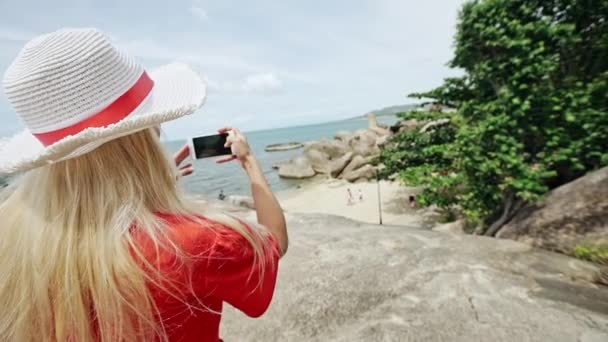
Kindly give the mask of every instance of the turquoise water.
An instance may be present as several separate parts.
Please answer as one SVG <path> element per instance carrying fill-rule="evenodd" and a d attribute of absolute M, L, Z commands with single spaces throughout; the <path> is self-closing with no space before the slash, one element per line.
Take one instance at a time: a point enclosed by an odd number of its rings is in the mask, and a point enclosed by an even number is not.
<path fill-rule="evenodd" d="M 277 171 L 272 169 L 273 165 L 290 160 L 302 154 L 302 149 L 278 152 L 264 152 L 266 145 L 289 142 L 304 142 L 326 138 L 332 138 L 339 130 L 353 131 L 368 127 L 367 119 L 362 117 L 352 119 L 319 124 L 251 132 L 245 134 L 270 184 L 274 191 L 279 191 L 294 187 L 304 182 L 300 180 L 288 180 L 280 178 Z M 195 173 L 181 180 L 184 186 L 189 192 L 209 197 L 216 197 L 222 189 L 226 195 L 236 194 L 245 195 L 250 195 L 249 183 L 246 175 L 237 162 L 217 164 L 211 159 L 194 160 Z M 170 141 L 165 143 L 167 149 L 172 153 L 178 150 L 186 141 Z M 379 116 L 378 121 L 385 124 L 394 124 L 397 120 L 396 116 Z"/>

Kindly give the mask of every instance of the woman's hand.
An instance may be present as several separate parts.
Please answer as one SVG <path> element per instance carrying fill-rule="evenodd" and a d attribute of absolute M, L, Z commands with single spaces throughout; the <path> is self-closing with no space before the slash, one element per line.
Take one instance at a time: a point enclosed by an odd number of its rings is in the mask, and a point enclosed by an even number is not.
<path fill-rule="evenodd" d="M 185 144 L 179 151 L 175 153 L 173 157 L 175 162 L 175 164 L 178 170 L 178 177 L 182 177 L 187 176 L 193 173 L 194 169 L 192 163 L 189 163 L 185 165 L 179 166 L 189 157 L 191 152 L 188 144 Z"/>
<path fill-rule="evenodd" d="M 232 155 L 228 157 L 222 158 L 216 161 L 218 163 L 222 163 L 230 161 L 235 159 L 240 161 L 243 167 L 251 156 L 252 158 L 252 152 L 250 147 L 245 136 L 238 129 L 229 127 L 225 127 L 217 131 L 221 134 L 229 134 L 226 140 L 225 147 L 230 147 L 232 151 Z"/>

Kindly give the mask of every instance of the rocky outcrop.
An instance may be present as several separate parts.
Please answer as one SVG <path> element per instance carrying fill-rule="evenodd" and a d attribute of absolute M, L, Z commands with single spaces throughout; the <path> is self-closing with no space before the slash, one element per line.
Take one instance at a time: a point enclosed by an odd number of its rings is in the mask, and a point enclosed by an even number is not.
<path fill-rule="evenodd" d="M 330 167 L 329 165 L 331 161 L 329 156 L 326 153 L 316 149 L 309 149 L 307 148 L 304 153 L 304 157 L 308 159 L 311 164 L 313 169 L 317 173 L 328 175 L 330 174 Z"/>
<path fill-rule="evenodd" d="M 355 132 L 341 131 L 336 132 L 334 139 L 325 139 L 305 144 L 303 157 L 307 159 L 311 168 L 306 167 L 301 160 L 297 162 L 292 161 L 285 164 L 284 171 L 279 173 L 280 177 L 293 178 L 294 173 L 299 178 L 313 177 L 316 173 L 330 177 L 341 178 L 353 182 L 360 180 L 370 179 L 375 176 L 376 167 L 371 165 L 380 154 L 380 148 L 388 143 L 391 136 L 396 133 L 411 129 L 420 129 L 425 123 L 414 120 L 403 121 L 390 128 L 378 124 L 375 116 L 370 113 L 367 117 L 369 121 L 369 128 L 359 130 Z M 304 166 L 304 172 L 295 172 L 295 168 Z M 432 129 L 433 125 L 427 125 L 426 129 Z M 291 167 L 296 164 L 300 166 Z"/>
<path fill-rule="evenodd" d="M 365 224 L 327 215 L 304 215 L 287 213 L 287 222 L 290 229 L 290 245 L 288 253 L 279 264 L 278 279 L 273 301 L 267 313 L 259 319 L 252 319 L 226 305 L 222 323 L 222 337 L 227 341 L 429 341 L 478 342 L 545 341 L 559 342 L 582 341 L 608 341 L 608 289 L 589 283 L 599 270 L 594 265 L 558 254 L 535 249 L 519 242 L 464 235 L 452 235 L 419 229 Z"/>
<path fill-rule="evenodd" d="M 369 180 L 374 178 L 376 173 L 376 169 L 372 166 L 367 164 L 359 168 L 343 174 L 344 179 L 350 182 L 354 182 L 360 180 Z"/>
<path fill-rule="evenodd" d="M 414 119 L 409 119 L 411 120 L 404 120 L 400 121 L 391 127 L 390 129 L 393 134 L 398 134 L 415 130 L 419 129 L 425 124 Z"/>
<path fill-rule="evenodd" d="M 290 143 L 285 143 L 273 144 L 266 146 L 265 151 L 268 152 L 273 152 L 290 150 L 302 148 L 304 146 L 302 143 L 292 142 Z"/>
<path fill-rule="evenodd" d="M 442 119 L 438 120 L 432 121 L 426 124 L 420 129 L 420 133 L 423 133 L 431 130 L 437 127 L 443 126 L 448 124 L 450 123 L 450 119 Z"/>
<path fill-rule="evenodd" d="M 346 131 L 337 131 L 335 135 L 335 139 L 339 140 L 345 143 L 347 143 L 351 140 L 354 135 L 352 132 Z"/>
<path fill-rule="evenodd" d="M 339 140 L 333 140 L 325 139 L 323 140 L 317 141 L 309 143 L 305 146 L 305 153 L 311 150 L 315 150 L 323 153 L 331 160 L 338 158 L 350 151 L 347 144 Z"/>
<path fill-rule="evenodd" d="M 298 159 L 277 166 L 281 177 L 294 178 L 294 174 L 299 178 L 305 178 L 320 174 L 336 178 L 341 178 L 353 181 L 372 178 L 375 173 L 375 168 L 369 164 L 381 153 L 377 142 L 384 142 L 389 136 L 383 136 L 370 129 L 364 129 L 353 133 L 344 131 L 336 133 L 336 139 L 331 140 L 327 139 L 308 143 L 304 146 L 304 155 Z M 306 172 L 296 172 L 300 168 Z M 301 159 L 306 159 L 307 163 Z M 306 164 L 310 165 L 309 169 Z"/>
<path fill-rule="evenodd" d="M 582 244 L 594 245 L 599 244 L 608 244 L 608 166 L 562 186 L 550 192 L 541 202 L 527 207 L 521 210 L 498 232 L 497 237 L 516 240 L 528 243 L 532 245 L 563 253 L 570 254 L 577 245 Z"/>
<path fill-rule="evenodd" d="M 303 179 L 313 177 L 316 173 L 313 168 L 310 162 L 307 158 L 303 157 L 299 157 L 289 162 L 279 165 L 279 176 L 284 178 L 295 179 Z"/>
<path fill-rule="evenodd" d="M 349 146 L 353 151 L 355 155 L 360 155 L 366 157 L 373 155 L 378 155 L 380 152 L 380 150 L 376 142 L 377 142 L 378 135 L 374 131 L 370 130 L 360 130 L 355 133 L 355 135 L 349 142 Z"/>
<path fill-rule="evenodd" d="M 367 159 L 363 157 L 360 155 L 355 155 L 346 167 L 344 168 L 343 173 L 346 174 L 350 173 L 355 170 L 362 167 L 363 166 L 367 163 Z"/>
<path fill-rule="evenodd" d="M 339 158 L 332 160 L 329 164 L 330 175 L 333 177 L 336 177 L 342 173 L 345 168 L 349 163 L 352 160 L 353 154 L 352 152 L 347 152 L 346 154 Z"/>

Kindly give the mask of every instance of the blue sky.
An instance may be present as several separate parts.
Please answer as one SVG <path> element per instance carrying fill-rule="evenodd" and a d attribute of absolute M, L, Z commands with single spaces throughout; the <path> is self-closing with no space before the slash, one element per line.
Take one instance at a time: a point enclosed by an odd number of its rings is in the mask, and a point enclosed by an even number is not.
<path fill-rule="evenodd" d="M 442 79 L 458 73 L 445 65 L 451 59 L 457 14 L 463 0 L 339 0 L 327 1 L 263 0 L 249 1 L 223 0 L 123 1 L 64 0 L 42 1 L 0 1 L 0 70 L 4 71 L 26 41 L 38 34 L 64 27 L 97 27 L 112 37 L 118 46 L 136 56 L 149 69 L 175 60 L 189 63 L 206 75 L 210 89 L 206 106 L 195 115 L 166 124 L 163 129 L 169 138 L 177 138 L 208 132 L 223 125 L 234 125 L 246 130 L 252 130 L 320 122 L 360 115 L 372 109 L 412 102 L 405 94 L 432 88 L 440 84 Z M 0 98 L 0 136 L 6 136 L 23 128 L 2 94 Z"/>

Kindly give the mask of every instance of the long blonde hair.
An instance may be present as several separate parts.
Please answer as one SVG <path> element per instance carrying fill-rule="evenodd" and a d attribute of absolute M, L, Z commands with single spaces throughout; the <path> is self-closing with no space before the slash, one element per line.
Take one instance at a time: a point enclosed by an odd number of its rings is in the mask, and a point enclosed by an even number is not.
<path fill-rule="evenodd" d="M 149 129 L 108 142 L 90 153 L 33 170 L 23 176 L 0 205 L 0 341 L 119 341 L 167 340 L 167 335 L 158 317 L 158 312 L 147 284 L 156 281 L 132 255 L 143 255 L 130 233 L 134 225 L 144 230 L 160 248 L 173 248 L 176 253 L 187 258 L 165 235 L 164 224 L 155 213 L 170 213 L 195 218 L 199 215 L 231 227 L 241 233 L 253 246 L 259 261 L 263 259 L 265 245 L 262 231 L 246 228 L 236 219 L 214 212 L 184 196 L 176 185 L 176 169 L 166 156 L 154 131 Z"/>

